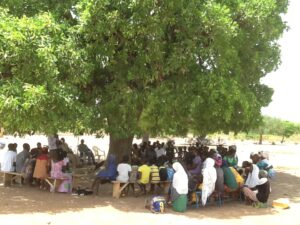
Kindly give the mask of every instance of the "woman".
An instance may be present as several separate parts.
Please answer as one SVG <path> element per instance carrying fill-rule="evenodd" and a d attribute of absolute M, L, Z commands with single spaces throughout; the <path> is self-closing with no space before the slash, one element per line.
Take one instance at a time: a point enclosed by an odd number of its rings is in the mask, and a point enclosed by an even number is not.
<path fill-rule="evenodd" d="M 259 169 L 256 164 L 252 164 L 250 167 L 250 171 L 246 180 L 245 185 L 246 186 L 250 188 L 254 188 L 255 186 L 259 184 L 260 180 L 259 182 Z"/>
<path fill-rule="evenodd" d="M 221 167 L 222 165 L 222 156 L 220 154 L 216 154 L 214 157 L 215 162 L 215 166 L 217 177 L 215 186 L 215 190 L 219 193 L 223 193 L 224 191 L 224 173 Z"/>
<path fill-rule="evenodd" d="M 252 188 L 252 189 L 248 187 L 247 186 L 243 187 L 243 192 L 247 198 L 254 202 L 255 203 L 266 203 L 268 200 L 270 192 L 270 184 L 267 178 L 263 176 L 263 173 L 259 173 L 259 178 L 256 184 L 255 188 Z M 251 190 L 254 189 L 255 189 L 256 190 Z"/>
<path fill-rule="evenodd" d="M 187 205 L 188 184 L 188 177 L 184 169 L 180 163 L 179 162 L 175 162 L 172 166 L 175 172 L 174 174 L 172 183 L 171 188 L 171 199 L 173 210 L 178 212 L 182 212 L 186 211 Z"/>
<path fill-rule="evenodd" d="M 41 154 L 37 157 L 35 166 L 34 170 L 33 177 L 40 180 L 40 189 L 42 189 L 46 190 L 47 188 L 46 181 L 44 180 L 48 177 L 49 159 L 48 154 L 48 150 L 47 148 L 43 148 Z"/>
<path fill-rule="evenodd" d="M 98 193 L 98 191 L 100 184 L 103 184 L 109 182 L 113 180 L 116 180 L 117 175 L 117 171 L 116 158 L 113 154 L 110 154 L 107 161 L 107 168 L 103 170 L 100 171 L 97 175 L 92 185 L 92 189 L 93 191 L 95 187 L 96 189 L 96 193 Z"/>
<path fill-rule="evenodd" d="M 205 206 L 208 198 L 213 192 L 215 189 L 215 185 L 217 178 L 216 170 L 214 166 L 215 165 L 215 161 L 211 158 L 207 158 L 204 163 L 203 166 L 202 174 L 203 174 L 202 194 L 202 205 Z"/>
<path fill-rule="evenodd" d="M 60 149 L 56 149 L 58 150 L 52 150 L 53 154 L 51 162 L 51 177 L 55 179 L 57 179 L 56 186 L 55 188 L 54 186 L 54 190 L 50 190 L 50 191 L 54 191 L 66 193 L 70 193 L 72 190 L 72 175 L 68 170 L 68 160 L 65 156 L 67 155 Z"/>
<path fill-rule="evenodd" d="M 236 154 L 236 146 L 232 145 L 234 146 L 229 146 L 229 150 L 227 154 L 224 158 L 224 159 L 227 163 L 228 167 L 237 167 L 238 162 L 238 158 Z"/>

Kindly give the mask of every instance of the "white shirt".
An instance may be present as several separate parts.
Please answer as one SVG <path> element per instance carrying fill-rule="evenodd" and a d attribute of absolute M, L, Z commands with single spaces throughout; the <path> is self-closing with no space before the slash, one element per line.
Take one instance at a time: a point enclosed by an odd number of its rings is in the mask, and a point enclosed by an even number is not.
<path fill-rule="evenodd" d="M 156 154 L 156 157 L 159 158 L 161 156 L 166 155 L 165 149 L 163 148 L 159 148 L 161 149 L 157 149 L 155 150 Z"/>
<path fill-rule="evenodd" d="M 48 146 L 49 150 L 53 150 L 57 149 L 57 143 L 56 145 L 57 139 L 55 136 L 48 136 Z"/>
<path fill-rule="evenodd" d="M 12 172 L 14 171 L 13 164 L 15 161 L 16 163 L 16 159 L 17 153 L 14 151 L 10 151 L 10 150 L 8 151 L 4 154 L 3 159 L 1 165 L 1 171 L 8 172 Z"/>
<path fill-rule="evenodd" d="M 131 172 L 131 166 L 129 164 L 125 163 L 120 163 L 117 168 L 118 174 L 117 181 L 121 181 L 120 182 L 124 183 L 128 182 L 129 178 L 129 172 Z"/>

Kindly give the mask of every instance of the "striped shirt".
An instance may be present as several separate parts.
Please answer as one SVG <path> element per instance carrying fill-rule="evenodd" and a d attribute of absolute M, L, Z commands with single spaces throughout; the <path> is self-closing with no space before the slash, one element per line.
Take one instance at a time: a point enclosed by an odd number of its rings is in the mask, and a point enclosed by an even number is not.
<path fill-rule="evenodd" d="M 151 167 L 150 165 L 151 171 L 151 183 L 159 183 L 160 181 L 159 170 L 157 166 L 156 165 L 152 165 Z"/>

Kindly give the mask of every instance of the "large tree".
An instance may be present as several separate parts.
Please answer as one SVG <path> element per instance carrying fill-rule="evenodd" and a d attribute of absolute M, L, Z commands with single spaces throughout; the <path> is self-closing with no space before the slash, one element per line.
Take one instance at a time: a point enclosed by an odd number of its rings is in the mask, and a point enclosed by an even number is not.
<path fill-rule="evenodd" d="M 287 0 L 212 0 L 208 1 L 190 0 L 157 1 L 149 0 L 138 1 L 134 0 L 89 0 L 67 1 L 63 4 L 58 1 L 43 1 L 35 7 L 32 0 L 24 1 L 28 7 L 11 4 L 16 1 L 5 0 L 0 5 L 11 10 L 0 12 L 0 77 L 0 110 L 1 122 L 6 129 L 22 132 L 33 130 L 49 133 L 58 130 L 90 132 L 101 131 L 110 134 L 110 151 L 118 154 L 129 149 L 134 135 L 139 135 L 146 132 L 155 135 L 163 134 L 184 135 L 190 131 L 199 134 L 217 131 L 237 131 L 247 130 L 257 125 L 261 119 L 260 109 L 271 101 L 272 89 L 260 83 L 260 79 L 268 73 L 276 69 L 280 62 L 280 53 L 277 41 L 286 27 L 280 16 L 287 11 Z M 27 27 L 22 25 L 24 21 L 32 25 Z"/>

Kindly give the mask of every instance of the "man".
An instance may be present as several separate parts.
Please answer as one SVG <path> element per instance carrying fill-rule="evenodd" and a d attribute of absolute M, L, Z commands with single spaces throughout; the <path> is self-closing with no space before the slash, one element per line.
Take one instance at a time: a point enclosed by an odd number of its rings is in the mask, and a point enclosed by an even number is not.
<path fill-rule="evenodd" d="M 72 152 L 73 153 L 71 149 L 69 147 L 67 143 L 66 143 L 64 138 L 61 138 L 61 142 L 60 147 L 64 152 L 71 153 Z"/>
<path fill-rule="evenodd" d="M 16 158 L 17 154 L 15 150 L 15 145 L 11 143 L 8 146 L 8 151 L 4 154 L 3 159 L 1 165 L 1 171 L 6 172 L 14 172 L 16 168 Z"/>
<path fill-rule="evenodd" d="M 56 150 L 58 148 L 58 144 L 59 138 L 57 134 L 52 135 L 54 136 L 48 136 L 48 147 L 49 151 Z"/>
<path fill-rule="evenodd" d="M 78 150 L 80 153 L 80 157 L 83 157 L 84 155 L 88 157 L 88 163 L 90 163 L 92 161 L 93 164 L 95 164 L 95 160 L 93 152 L 92 153 L 91 149 L 88 148 L 86 144 L 84 144 L 84 140 L 82 138 L 81 143 L 82 144 L 78 145 Z"/>
<path fill-rule="evenodd" d="M 17 154 L 16 159 L 16 171 L 19 173 L 23 172 L 25 163 L 26 160 L 29 159 L 30 155 L 29 150 L 30 152 L 30 145 L 28 143 L 24 143 L 23 146 L 23 151 Z"/>

